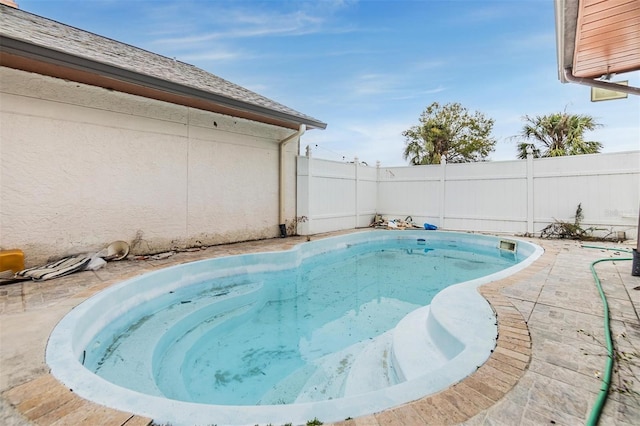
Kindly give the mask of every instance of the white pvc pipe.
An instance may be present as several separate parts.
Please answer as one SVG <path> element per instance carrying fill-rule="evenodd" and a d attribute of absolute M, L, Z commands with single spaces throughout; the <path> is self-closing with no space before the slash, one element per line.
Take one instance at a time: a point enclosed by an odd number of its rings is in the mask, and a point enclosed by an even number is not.
<path fill-rule="evenodd" d="M 586 78 L 582 78 L 574 76 L 571 68 L 564 68 L 564 75 L 567 81 L 575 83 L 609 90 L 613 91 L 636 95 L 640 95 L 640 88 L 632 86 L 626 86 L 610 82 L 605 81 Z"/>
<path fill-rule="evenodd" d="M 284 168 L 285 160 L 285 145 L 292 140 L 300 137 L 306 132 L 306 125 L 300 123 L 299 130 L 279 142 L 279 213 L 279 224 L 282 231 L 282 226 L 285 226 L 285 172 Z M 286 236 L 285 232 L 282 236 Z"/>

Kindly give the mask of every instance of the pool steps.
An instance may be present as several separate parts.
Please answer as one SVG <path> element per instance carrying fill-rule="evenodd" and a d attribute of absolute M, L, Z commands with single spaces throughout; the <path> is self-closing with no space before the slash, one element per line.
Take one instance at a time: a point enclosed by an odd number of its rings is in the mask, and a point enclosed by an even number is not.
<path fill-rule="evenodd" d="M 430 307 L 426 306 L 410 313 L 403 318 L 395 328 L 369 341 L 363 346 L 354 345 L 341 353 L 337 360 L 342 361 L 346 358 L 342 354 L 352 352 L 354 355 L 346 365 L 343 361 L 344 370 L 341 377 L 329 377 L 330 381 L 336 382 L 340 380 L 344 382 L 343 391 L 336 396 L 346 397 L 374 391 L 425 375 L 432 373 L 442 367 L 459 353 L 464 347 L 454 336 L 448 335 L 434 316 L 430 314 Z M 301 396 L 294 402 L 303 402 L 317 400 L 317 386 L 321 381 L 310 378 L 301 391 Z M 450 339 L 455 339 L 454 349 L 448 344 L 444 348 L 441 343 L 448 343 Z M 325 364 L 337 364 L 336 360 L 321 360 Z M 444 342 L 436 341 L 437 336 L 444 337 Z M 324 365 L 324 371 L 330 370 L 330 366 Z M 330 392 L 323 390 L 322 394 L 325 395 Z"/>
<path fill-rule="evenodd" d="M 263 285 L 248 285 L 223 297 L 219 300 L 185 316 L 178 321 L 162 336 L 154 350 L 153 361 L 153 369 L 156 377 L 163 378 L 156 384 L 166 397 L 181 400 L 192 400 L 197 401 L 197 397 L 189 393 L 184 383 L 184 378 L 182 374 L 182 364 L 186 362 L 185 355 L 194 344 L 213 329 L 218 327 L 229 326 L 243 322 L 257 311 L 264 303 Z"/>
<path fill-rule="evenodd" d="M 170 317 L 147 315 L 123 334 L 136 333 L 136 339 L 120 339 L 111 343 L 109 352 L 118 351 L 128 354 L 127 364 L 117 364 L 103 377 L 115 379 L 120 384 L 147 394 L 185 400 L 191 398 L 182 379 L 180 366 L 184 359 L 185 351 L 197 340 L 212 329 L 235 320 L 241 322 L 248 315 L 260 308 L 264 302 L 264 287 L 262 283 L 251 283 L 237 286 L 220 294 L 220 290 L 212 291 L 210 296 L 192 300 L 181 300 L 168 308 L 173 313 Z M 158 369 L 163 369 L 167 377 L 160 383 L 154 379 Z M 92 370 L 100 369 L 103 360 L 93 362 L 94 366 L 88 365 Z M 106 362 L 118 361 L 118 357 L 110 354 Z M 194 304 L 201 304 L 205 306 L 194 309 Z M 137 368 L 131 369 L 132 364 Z"/>
<path fill-rule="evenodd" d="M 395 328 L 393 333 L 392 354 L 392 362 L 399 381 L 412 380 L 444 365 L 451 358 L 446 356 L 443 350 L 430 333 L 429 326 L 437 321 L 430 316 L 430 305 L 411 312 L 402 319 Z"/>
<path fill-rule="evenodd" d="M 349 373 L 345 381 L 344 396 L 350 396 L 373 391 L 397 384 L 398 380 L 393 367 L 391 356 L 394 330 L 390 330 L 371 340 L 369 343 L 355 359 L 351 366 Z"/>
<path fill-rule="evenodd" d="M 319 359 L 315 364 L 322 364 L 322 372 L 314 376 L 307 371 L 307 382 L 300 386 L 300 396 L 294 401 L 298 403 L 313 400 L 312 396 L 319 393 L 326 397 L 336 389 L 335 383 L 344 381 L 343 391 L 332 397 L 346 397 L 375 391 L 395 384 L 420 378 L 430 383 L 436 388 L 455 379 L 446 368 L 451 365 L 466 364 L 465 358 L 471 355 L 468 348 L 473 348 L 473 356 L 486 359 L 495 345 L 496 329 L 491 326 L 496 320 L 490 307 L 474 289 L 469 291 L 468 287 L 475 287 L 474 282 L 467 285 L 449 287 L 436 296 L 430 305 L 414 310 L 401 319 L 395 328 L 369 341 L 362 348 L 355 345 L 342 351 L 336 359 Z M 342 373 L 331 377 L 325 376 L 341 360 L 343 368 Z M 331 388 L 318 389 L 319 376 L 333 384 Z M 345 363 L 345 353 L 351 353 L 355 355 Z M 466 366 L 468 374 L 474 371 L 475 365 Z M 278 388 L 282 388 L 292 378 L 286 378 Z M 477 330 L 474 335 L 466 336 L 469 329 Z"/>
<path fill-rule="evenodd" d="M 173 344 L 169 346 L 168 350 L 164 353 L 160 362 L 154 365 L 154 374 L 159 378 L 156 382 L 157 386 L 165 396 L 172 399 L 188 401 L 196 401 L 199 399 L 190 393 L 187 388 L 184 380 L 182 367 L 185 361 L 185 349 L 191 348 L 191 343 L 196 341 L 202 336 L 214 328 L 230 322 L 240 322 L 252 314 L 254 310 L 259 309 L 255 303 L 251 303 L 223 312 L 217 315 L 212 319 L 203 324 L 184 333 L 183 337 Z M 158 352 L 157 348 L 154 352 Z"/>
<path fill-rule="evenodd" d="M 333 398 L 346 397 L 374 391 L 397 384 L 398 380 L 393 369 L 391 357 L 394 331 L 390 330 L 372 339 L 352 345 L 336 353 L 315 360 L 313 364 L 300 368 L 279 382 L 260 400 L 260 404 L 270 404 L 277 403 L 282 397 L 283 391 L 289 392 L 284 401 L 291 403 L 303 403 L 329 397 Z"/>
<path fill-rule="evenodd" d="M 430 336 L 429 331 L 429 314 L 430 310 L 428 306 L 414 311 L 405 316 L 394 329 L 367 341 L 355 344 L 338 352 L 317 359 L 309 366 L 299 369 L 276 384 L 272 392 L 266 393 L 260 401 L 264 404 L 309 402 L 328 395 L 336 398 L 375 391 L 420 376 L 445 364 L 448 358 Z M 181 368 L 186 353 L 194 343 L 215 328 L 223 325 L 232 327 L 233 323 L 244 321 L 265 303 L 265 289 L 261 282 L 236 286 L 226 294 L 207 299 L 203 307 L 195 309 L 191 303 L 178 302 L 170 308 L 173 312 L 170 324 L 157 324 L 154 315 L 136 324 L 136 345 L 147 349 L 134 351 L 127 347 L 132 341 L 126 339 L 114 345 L 117 350 L 123 350 L 134 356 L 128 360 L 128 365 L 137 365 L 141 367 L 123 374 L 117 367 L 113 371 L 122 383 L 123 378 L 131 388 L 153 395 L 160 395 L 179 400 L 193 400 L 185 386 Z M 153 376 L 163 378 L 159 383 L 154 380 Z M 158 338 L 157 330 L 162 330 L 163 334 Z"/>
<path fill-rule="evenodd" d="M 275 386 L 273 394 L 269 394 L 262 398 L 261 403 L 273 403 L 278 400 L 273 396 L 283 389 L 299 388 L 297 399 L 286 401 L 299 403 L 317 400 L 321 397 L 346 397 L 371 392 L 391 386 L 406 380 L 411 380 L 438 370 L 459 353 L 463 348 L 458 341 L 453 350 L 441 347 L 429 329 L 441 336 L 445 333 L 436 318 L 430 314 L 430 307 L 426 306 L 410 313 L 403 318 L 395 328 L 368 341 L 353 345 L 337 353 L 326 356 L 316 360 L 313 367 L 304 367 L 293 373 Z M 452 335 L 448 338 L 457 340 Z"/>
<path fill-rule="evenodd" d="M 359 342 L 344 349 L 327 355 L 316 360 L 313 363 L 316 367 L 314 372 L 300 390 L 294 402 L 299 403 L 311 402 L 329 398 L 330 397 L 334 399 L 343 396 L 345 381 L 348 376 L 351 364 L 362 350 L 367 346 L 368 342 Z"/>

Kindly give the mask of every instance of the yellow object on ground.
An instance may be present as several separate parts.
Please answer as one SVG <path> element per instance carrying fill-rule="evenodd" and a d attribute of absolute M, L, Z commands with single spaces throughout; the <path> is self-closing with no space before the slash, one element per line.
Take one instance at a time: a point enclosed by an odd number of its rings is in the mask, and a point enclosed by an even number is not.
<path fill-rule="evenodd" d="M 22 250 L 16 249 L 11 250 L 0 250 L 0 272 L 4 271 L 11 270 L 16 273 L 24 269 L 24 254 Z"/>

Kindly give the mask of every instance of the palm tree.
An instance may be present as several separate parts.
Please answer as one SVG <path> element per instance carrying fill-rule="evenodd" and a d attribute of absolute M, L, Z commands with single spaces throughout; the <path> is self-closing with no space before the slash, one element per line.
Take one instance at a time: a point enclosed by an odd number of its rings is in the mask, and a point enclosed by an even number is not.
<path fill-rule="evenodd" d="M 536 117 L 524 116 L 526 123 L 519 136 L 529 141 L 519 143 L 517 148 L 518 152 L 518 158 L 523 159 L 527 158 L 527 148 L 532 148 L 534 158 L 598 153 L 603 146 L 600 142 L 584 140 L 584 133 L 597 127 L 602 126 L 592 117 L 587 115 L 571 114 L 565 112 Z"/>
<path fill-rule="evenodd" d="M 406 144 L 405 149 L 403 153 L 403 159 L 408 160 L 411 165 L 417 165 L 428 164 L 427 159 L 424 155 L 423 150 L 418 140 L 414 140 Z"/>
<path fill-rule="evenodd" d="M 411 139 L 407 143 L 403 155 L 405 160 L 409 160 L 410 164 L 414 165 L 435 164 L 439 164 L 442 157 L 446 158 L 449 150 L 450 133 L 444 124 L 432 122 L 434 123 L 425 123 L 420 127 L 412 128 L 403 134 Z"/>

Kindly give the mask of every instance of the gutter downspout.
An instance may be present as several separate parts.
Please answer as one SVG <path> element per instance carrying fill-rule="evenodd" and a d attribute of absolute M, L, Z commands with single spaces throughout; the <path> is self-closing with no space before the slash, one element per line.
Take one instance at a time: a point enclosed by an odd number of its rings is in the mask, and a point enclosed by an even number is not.
<path fill-rule="evenodd" d="M 640 95 L 640 88 L 632 86 L 626 86 L 600 80 L 597 80 L 586 78 L 577 77 L 572 74 L 572 67 L 568 67 L 564 69 L 564 76 L 567 81 L 579 84 L 600 88 L 617 92 L 627 93 L 629 94 Z"/>
<path fill-rule="evenodd" d="M 282 238 L 286 237 L 285 208 L 285 172 L 284 168 L 285 160 L 285 145 L 289 142 L 297 138 L 299 138 L 306 132 L 306 125 L 300 123 L 299 130 L 279 142 L 279 219 L 280 237 Z"/>
<path fill-rule="evenodd" d="M 618 92 L 626 93 L 634 95 L 640 95 L 640 88 L 632 86 L 625 86 L 604 81 L 577 77 L 572 74 L 572 67 L 564 68 L 564 76 L 567 81 L 575 83 L 582 84 L 589 86 L 601 88 Z M 640 276 L 640 213 L 638 219 L 637 241 L 637 245 L 634 251 L 633 256 L 632 276 Z"/>

